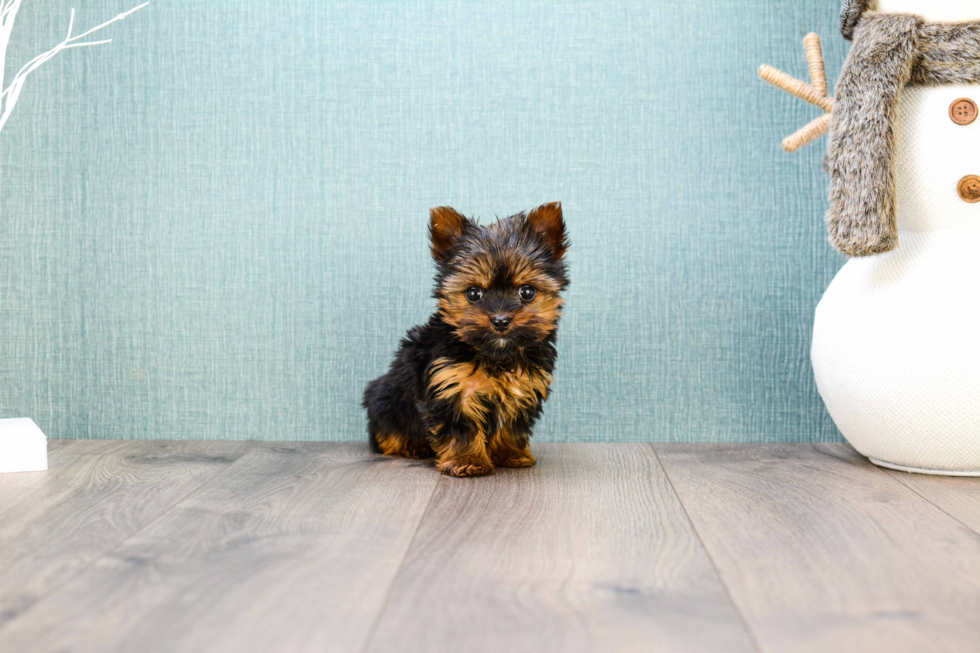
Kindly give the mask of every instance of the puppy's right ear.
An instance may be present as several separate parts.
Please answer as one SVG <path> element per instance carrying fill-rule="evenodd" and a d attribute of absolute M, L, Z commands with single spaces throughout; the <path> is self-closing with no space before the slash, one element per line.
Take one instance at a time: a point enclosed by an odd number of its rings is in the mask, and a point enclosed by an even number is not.
<path fill-rule="evenodd" d="M 438 207 L 430 209 L 430 224 L 429 228 L 432 256 L 437 260 L 442 260 L 446 257 L 454 242 L 462 235 L 467 219 L 462 215 L 450 207 Z"/>

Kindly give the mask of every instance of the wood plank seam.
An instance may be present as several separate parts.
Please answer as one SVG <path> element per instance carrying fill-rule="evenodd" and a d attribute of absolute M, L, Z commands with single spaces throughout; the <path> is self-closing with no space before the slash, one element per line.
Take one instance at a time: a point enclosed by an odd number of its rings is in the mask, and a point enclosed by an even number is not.
<path fill-rule="evenodd" d="M 535 451 L 541 464 L 530 470 L 504 470 L 494 475 L 461 483 L 448 478 L 438 485 L 367 649 L 371 652 L 456 650 L 462 647 L 471 651 L 530 650 L 572 652 L 651 650 L 758 652 L 715 572 L 648 443 L 580 444 L 540 443 Z"/>
<path fill-rule="evenodd" d="M 66 646 L 82 651 L 129 650 L 157 651 L 190 650 L 357 650 L 362 646 L 416 527 L 429 502 L 439 476 L 415 462 L 371 455 L 364 443 L 276 443 L 254 443 L 238 465 L 228 468 L 165 513 L 153 525 L 104 554 L 97 563 L 0 634 L 0 650 L 61 650 Z"/>
<path fill-rule="evenodd" d="M 437 486 L 446 479 L 440 479 L 439 482 L 433 484 L 425 507 L 417 522 L 412 536 L 406 546 L 397 569 L 391 578 L 383 600 L 371 625 L 360 649 L 360 653 L 366 652 L 375 636 L 377 628 L 390 600 L 394 584 L 401 574 L 406 561 L 420 530 L 421 526 L 432 507 L 432 502 Z"/>
<path fill-rule="evenodd" d="M 660 459 L 654 443 L 649 443 L 657 462 L 663 471 L 665 477 L 693 531 L 697 537 L 717 577 L 742 624 L 754 648 L 761 653 L 765 652 L 755 634 L 750 626 L 739 604 L 735 601 L 727 584 L 724 579 L 718 566 L 715 561 L 711 551 L 698 530 L 688 511 L 683 498 L 675 486 L 666 467 Z"/>
<path fill-rule="evenodd" d="M 257 440 L 235 460 L 175 502 L 142 527 L 119 542 L 111 549 L 106 551 L 103 555 L 89 563 L 86 568 L 92 564 L 113 553 L 117 550 L 124 544 L 154 524 L 177 507 L 222 475 L 238 463 L 255 449 L 258 444 Z"/>
<path fill-rule="evenodd" d="M 101 560 L 115 552 L 127 542 L 156 522 L 190 497 L 230 469 L 253 450 L 259 442 L 255 442 L 235 460 L 162 511 L 148 523 L 117 542 L 112 547 L 83 565 L 75 572 L 58 583 L 46 589 L 35 601 L 34 605 L 56 593 Z M 12 620 L 0 626 L 1 631 L 24 615 L 19 615 Z"/>
<path fill-rule="evenodd" d="M 890 473 L 877 465 L 873 465 L 878 472 L 888 477 L 891 481 L 912 492 L 971 532 L 980 537 L 980 533 L 976 529 L 948 511 L 931 499 L 920 492 L 914 487 L 901 482 Z"/>
<path fill-rule="evenodd" d="M 930 479 L 940 479 L 945 477 L 928 475 L 922 475 L 884 468 L 873 464 L 864 456 L 860 454 L 847 443 L 835 443 L 845 448 L 845 453 L 841 454 L 842 459 L 846 459 L 853 464 L 860 464 L 861 466 L 874 468 L 877 472 L 883 474 L 906 490 L 910 491 L 970 531 L 980 536 L 980 530 L 976 526 L 966 522 L 939 504 L 935 499 L 930 497 L 919 490 L 915 482 L 906 483 L 900 480 L 903 476 L 913 479 L 917 478 Z M 951 479 L 952 483 L 964 479 Z M 831 445 L 834 443 L 825 443 Z"/>
<path fill-rule="evenodd" d="M 911 651 L 938 650 L 974 650 L 976 642 L 979 569 L 975 566 L 980 545 L 975 533 L 919 495 L 931 491 L 924 483 L 918 493 L 882 480 L 867 461 L 844 443 L 729 445 L 657 444 L 655 448 L 702 540 L 712 545 L 711 557 L 765 650 Z M 948 503 L 947 510 L 956 513 L 956 504 Z M 899 486 L 911 480 L 898 476 Z M 975 486 L 961 486 L 969 494 Z"/>

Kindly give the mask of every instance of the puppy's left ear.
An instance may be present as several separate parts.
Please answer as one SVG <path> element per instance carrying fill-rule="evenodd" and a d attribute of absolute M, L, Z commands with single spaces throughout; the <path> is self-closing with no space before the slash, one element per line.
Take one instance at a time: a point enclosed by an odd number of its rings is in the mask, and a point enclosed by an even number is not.
<path fill-rule="evenodd" d="M 561 202 L 552 202 L 540 206 L 529 212 L 526 219 L 529 226 L 542 236 L 551 249 L 556 258 L 562 258 L 569 244 L 562 214 Z"/>
<path fill-rule="evenodd" d="M 430 235 L 432 256 L 438 261 L 446 258 L 455 242 L 462 234 L 467 222 L 465 217 L 450 207 L 438 207 L 430 209 L 430 225 L 429 229 Z"/>

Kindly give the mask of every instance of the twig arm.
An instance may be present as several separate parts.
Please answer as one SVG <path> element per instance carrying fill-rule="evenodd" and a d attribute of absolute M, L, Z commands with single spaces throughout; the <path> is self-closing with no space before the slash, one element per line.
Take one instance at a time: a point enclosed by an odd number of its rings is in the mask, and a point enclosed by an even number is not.
<path fill-rule="evenodd" d="M 821 43 L 819 36 L 814 33 L 810 33 L 805 37 L 804 41 L 809 69 L 811 84 L 817 92 L 824 96 L 828 96 L 828 87 L 824 65 Z"/>
<path fill-rule="evenodd" d="M 789 93 L 829 112 L 833 110 L 834 100 L 821 93 L 814 87 L 779 70 L 767 65 L 761 65 L 758 71 L 760 78 Z"/>
<path fill-rule="evenodd" d="M 815 140 L 827 132 L 829 128 L 831 114 L 825 112 L 825 114 L 809 123 L 805 126 L 790 136 L 786 137 L 782 142 L 783 149 L 788 152 L 793 152 Z"/>

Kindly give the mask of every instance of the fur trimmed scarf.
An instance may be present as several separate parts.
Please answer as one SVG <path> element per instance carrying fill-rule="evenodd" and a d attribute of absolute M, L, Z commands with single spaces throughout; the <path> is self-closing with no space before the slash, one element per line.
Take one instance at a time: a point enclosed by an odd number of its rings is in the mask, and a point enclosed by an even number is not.
<path fill-rule="evenodd" d="M 854 44 L 844 64 L 836 91 L 835 105 L 831 117 L 828 149 L 825 164 L 830 176 L 830 206 L 826 217 L 831 243 L 848 257 L 867 256 L 889 251 L 898 246 L 894 172 L 895 140 L 894 128 L 901 89 L 907 85 L 937 86 L 941 85 L 980 83 L 980 21 L 960 23 L 928 23 L 914 15 L 879 13 L 867 10 L 874 0 L 854 0 L 845 3 L 841 15 L 841 29 L 845 38 L 853 35 Z"/>

